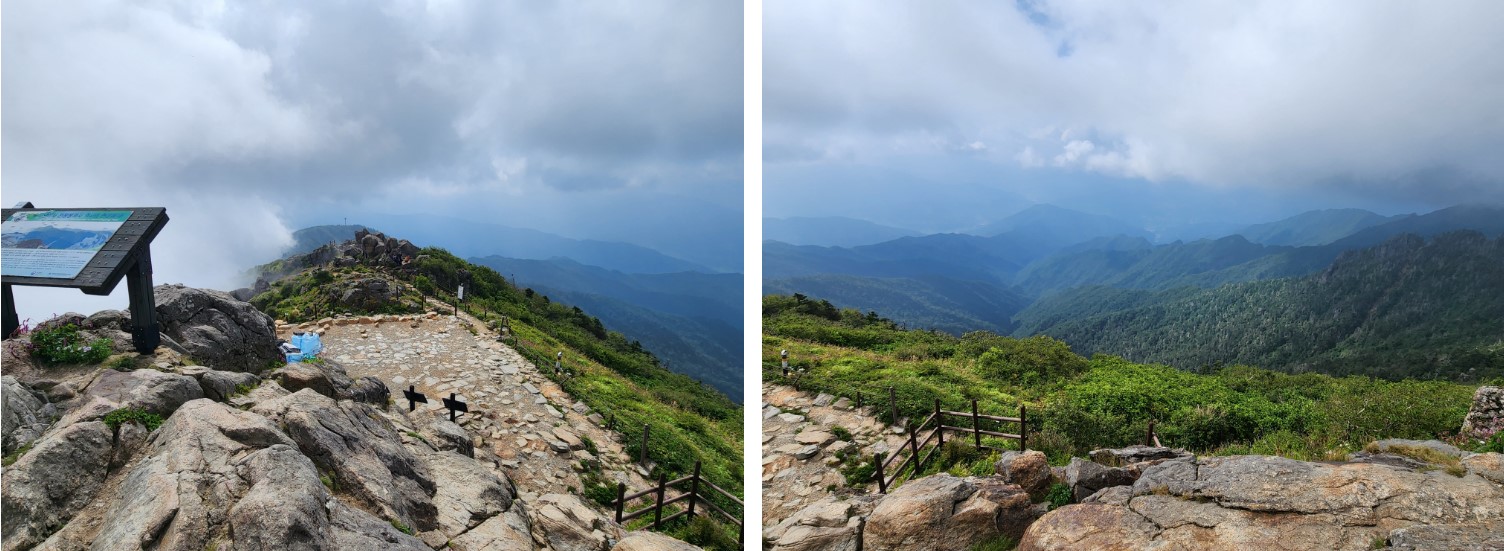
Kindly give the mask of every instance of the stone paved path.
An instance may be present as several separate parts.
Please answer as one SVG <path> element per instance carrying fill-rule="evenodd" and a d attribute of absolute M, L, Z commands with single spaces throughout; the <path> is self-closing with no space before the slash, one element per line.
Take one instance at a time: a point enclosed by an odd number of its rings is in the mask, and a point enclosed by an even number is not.
<path fill-rule="evenodd" d="M 394 407 L 408 407 L 401 393 L 411 385 L 427 396 L 429 404 L 417 406 L 432 415 L 448 416 L 440 399 L 453 393 L 469 406 L 469 414 L 460 414 L 458 422 L 478 439 L 477 447 L 486 446 L 503 460 L 503 467 L 526 501 L 532 502 L 538 495 L 567 492 L 581 487 L 576 465 L 582 461 L 599 460 L 608 481 L 626 483 L 630 493 L 648 486 L 620 445 L 620 434 L 605 430 L 599 417 L 541 374 L 536 367 L 511 348 L 498 342 L 496 335 L 468 314 L 453 315 L 432 313 L 415 316 L 374 316 L 325 320 L 296 327 L 279 325 L 279 333 L 289 340 L 293 330 L 321 329 L 322 357 L 340 363 L 352 377 L 371 375 L 382 379 L 392 391 Z M 589 438 L 599 450 L 599 458 L 585 450 L 581 437 Z"/>
<path fill-rule="evenodd" d="M 762 417 L 763 483 L 763 525 L 768 528 L 832 493 L 830 488 L 846 488 L 845 479 L 836 467 L 838 451 L 855 446 L 864 457 L 870 457 L 875 453 L 887 453 L 905 443 L 905 437 L 888 431 L 888 426 L 871 415 L 870 408 L 854 409 L 848 399 L 833 400 L 829 395 L 814 396 L 788 386 L 764 385 Z M 853 435 L 850 442 L 837 439 L 832 432 L 833 427 L 842 427 Z"/>

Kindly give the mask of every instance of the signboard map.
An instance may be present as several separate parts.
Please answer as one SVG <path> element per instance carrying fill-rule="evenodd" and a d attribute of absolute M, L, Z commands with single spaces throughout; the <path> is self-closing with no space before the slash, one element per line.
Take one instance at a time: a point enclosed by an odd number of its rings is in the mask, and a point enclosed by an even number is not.
<path fill-rule="evenodd" d="M 17 212 L 4 221 L 0 239 L 3 243 L 4 262 L 0 270 L 6 276 L 70 279 L 78 276 L 81 271 L 115 233 L 134 213 L 129 210 L 38 210 Z"/>

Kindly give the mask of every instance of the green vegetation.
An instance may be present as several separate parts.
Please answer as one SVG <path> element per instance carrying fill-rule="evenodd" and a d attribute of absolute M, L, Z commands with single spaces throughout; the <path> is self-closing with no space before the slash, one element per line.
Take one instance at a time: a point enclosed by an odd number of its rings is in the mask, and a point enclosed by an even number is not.
<path fill-rule="evenodd" d="M 461 309 L 488 324 L 508 326 L 510 335 L 506 343 L 536 365 L 565 390 L 603 416 L 614 415 L 617 427 L 623 432 L 627 456 L 636 457 L 640 450 L 643 425 L 649 426 L 649 456 L 670 479 L 690 473 L 696 461 L 702 462 L 702 476 L 739 496 L 742 488 L 741 408 L 724 395 L 687 376 L 670 372 L 640 343 L 606 329 L 600 320 L 575 307 L 561 303 L 531 289 L 519 289 L 491 268 L 470 264 L 439 248 L 425 248 L 418 259 L 394 270 L 364 265 L 328 269 L 332 282 L 316 284 L 311 270 L 274 283 L 271 289 L 253 298 L 252 303 L 269 314 L 296 323 L 329 313 L 332 299 L 343 291 L 341 281 L 377 275 L 396 282 L 404 292 L 393 309 L 427 311 L 420 288 L 436 294 L 432 298 L 452 305 L 454 297 L 446 294 L 463 282 L 466 292 Z M 558 378 L 550 368 L 558 351 L 564 351 L 564 366 L 573 374 Z M 586 486 L 582 494 L 603 493 Z M 716 503 L 730 511 L 731 503 Z"/>
<path fill-rule="evenodd" d="M 1365 446 L 1365 451 L 1372 453 L 1386 452 L 1406 457 L 1437 466 L 1449 474 L 1459 477 L 1465 476 L 1467 472 L 1466 468 L 1461 465 L 1460 458 L 1428 447 L 1404 445 L 1391 445 L 1381 451 L 1376 441 Z"/>
<path fill-rule="evenodd" d="M 107 362 L 104 366 L 119 371 L 131 371 L 137 368 L 139 365 L 141 357 L 136 355 L 125 354 L 117 357 Z"/>
<path fill-rule="evenodd" d="M 933 411 L 937 398 L 945 410 L 968 411 L 974 398 L 983 413 L 1013 417 L 1021 405 L 1028 406 L 1029 448 L 1044 451 L 1055 465 L 1096 448 L 1142 443 L 1149 421 L 1156 421 L 1156 432 L 1165 444 L 1204 453 L 1270 453 L 1306 460 L 1339 459 L 1378 438 L 1431 439 L 1458 429 L 1476 387 L 1441 381 L 1387 381 L 1361 376 L 1336 377 L 1314 373 L 1290 374 L 1237 365 L 1193 373 L 1161 365 L 1134 363 L 1112 355 L 1078 356 L 1061 342 L 1047 337 L 1016 339 L 979 331 L 957 337 L 933 331 L 905 330 L 876 314 L 836 309 L 828 303 L 804 297 L 769 296 L 764 298 L 764 379 L 783 383 L 778 351 L 789 349 L 792 365 L 803 370 L 796 383 L 801 388 L 855 399 L 858 392 L 880 412 L 887 413 L 889 386 L 894 388 L 900 416 L 918 421 Z M 842 468 L 849 478 L 862 465 L 855 462 Z"/>
<path fill-rule="evenodd" d="M 973 546 L 968 551 L 1009 551 L 1016 548 L 1017 542 L 1005 535 L 1000 535 L 993 538 Z"/>
<path fill-rule="evenodd" d="M 5 456 L 0 461 L 0 466 L 8 467 L 17 461 L 22 456 L 26 453 L 31 450 L 35 443 L 33 442 L 21 446 L 12 453 Z"/>
<path fill-rule="evenodd" d="M 1504 343 L 1497 331 L 1497 321 L 1504 318 L 1504 238 L 1489 239 L 1473 231 L 1444 234 L 1428 240 L 1406 234 L 1376 247 L 1344 254 L 1318 275 L 1240 283 L 1208 289 L 1183 288 L 1161 291 L 1097 288 L 1078 289 L 1043 299 L 1017 316 L 1021 326 L 1015 334 L 1044 333 L 1063 340 L 1082 350 L 1115 353 L 1141 361 L 1160 362 L 1188 369 L 1213 370 L 1219 365 L 1239 363 L 1292 372 L 1313 371 L 1337 375 L 1362 374 L 1393 379 L 1412 378 L 1475 381 L 1504 377 Z"/>
<path fill-rule="evenodd" d="M 157 414 L 134 408 L 125 408 L 112 411 L 104 416 L 103 422 L 113 430 L 117 430 L 121 423 L 128 422 L 140 423 L 150 431 L 155 431 L 163 422 L 163 418 Z"/>
<path fill-rule="evenodd" d="M 53 326 L 44 326 L 33 330 L 29 333 L 32 355 L 48 364 L 97 364 L 109 357 L 112 352 L 112 342 L 104 337 L 85 342 L 84 337 L 79 334 L 79 327 L 71 322 Z"/>
<path fill-rule="evenodd" d="M 676 538 L 708 550 L 721 550 L 730 551 L 743 548 L 736 540 L 735 533 L 730 526 L 722 524 L 705 515 L 698 514 L 679 528 L 668 532 Z"/>
<path fill-rule="evenodd" d="M 401 532 L 408 535 L 414 535 L 414 531 L 411 527 L 396 519 L 391 519 L 390 522 L 391 526 Z"/>
<path fill-rule="evenodd" d="M 1050 503 L 1050 509 L 1054 509 L 1068 505 L 1073 502 L 1072 492 L 1069 485 L 1062 483 L 1056 483 L 1051 485 L 1049 490 L 1045 497 L 1045 501 Z"/>

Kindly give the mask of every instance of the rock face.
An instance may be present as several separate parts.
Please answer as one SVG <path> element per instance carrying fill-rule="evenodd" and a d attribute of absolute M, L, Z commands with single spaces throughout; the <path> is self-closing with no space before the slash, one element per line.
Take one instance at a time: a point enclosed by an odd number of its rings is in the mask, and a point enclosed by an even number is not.
<path fill-rule="evenodd" d="M 343 306 L 368 311 L 378 311 L 395 302 L 400 297 L 396 286 L 386 279 L 379 277 L 368 277 L 350 281 L 338 299 L 338 303 Z"/>
<path fill-rule="evenodd" d="M 163 334 L 179 345 L 192 357 L 208 366 L 221 370 L 255 372 L 280 359 L 273 320 L 247 303 L 219 291 L 191 288 L 179 285 L 162 285 L 154 288 L 158 319 Z"/>
<path fill-rule="evenodd" d="M 872 495 L 858 496 L 848 499 L 841 499 L 831 494 L 801 510 L 773 527 L 764 531 L 764 539 L 772 543 L 773 551 L 856 551 L 863 523 L 882 496 Z"/>
<path fill-rule="evenodd" d="M 367 376 L 356 379 L 349 377 L 345 369 L 333 360 L 324 359 L 318 362 L 296 362 L 288 363 L 269 374 L 284 388 L 291 391 L 310 389 L 325 396 L 339 400 L 352 400 L 373 404 L 384 405 L 390 395 L 389 389 L 379 379 Z"/>
<path fill-rule="evenodd" d="M 1147 468 L 1131 488 L 1114 488 L 1121 496 L 1063 507 L 1044 516 L 1026 531 L 1018 549 L 1134 549 L 1157 548 L 1243 549 L 1267 547 L 1270 542 L 1279 542 L 1282 549 L 1313 550 L 1370 549 L 1376 541 L 1386 541 L 1398 548 L 1445 549 L 1478 549 L 1482 541 L 1471 534 L 1497 534 L 1504 525 L 1504 488 L 1472 473 L 1460 478 L 1441 471 L 1418 472 L 1377 464 L 1319 464 L 1265 456 L 1239 456 L 1170 460 Z M 1458 548 L 1446 542 L 1467 542 Z"/>
<path fill-rule="evenodd" d="M 1504 387 L 1492 386 L 1484 386 L 1475 391 L 1473 402 L 1461 428 L 1460 434 L 1472 438 L 1486 438 L 1500 431 L 1504 431 Z"/>
<path fill-rule="evenodd" d="M 1034 499 L 1042 499 L 1048 491 L 1052 480 L 1051 471 L 1047 458 L 1042 452 L 1031 450 L 1022 452 L 1010 451 L 1002 453 L 994 468 L 996 473 L 1006 482 L 1019 485 L 1023 489 Z"/>
<path fill-rule="evenodd" d="M 420 531 L 432 530 L 438 527 L 436 510 L 432 500 L 436 488 L 427 467 L 402 445 L 394 429 L 367 405 L 349 401 L 339 402 L 305 388 L 288 396 L 257 404 L 252 411 L 279 423 L 302 451 L 321 469 L 332 472 L 338 485 L 386 517 L 397 520 Z"/>
<path fill-rule="evenodd" d="M 1066 483 L 1072 490 L 1074 501 L 1081 501 L 1100 490 L 1111 487 L 1133 484 L 1137 477 L 1135 472 L 1126 468 L 1108 467 L 1092 461 L 1087 461 L 1080 458 L 1072 458 L 1071 462 L 1064 468 Z"/>
<path fill-rule="evenodd" d="M 113 432 L 103 422 L 89 421 L 74 424 L 51 432 L 3 473 L 3 496 L 0 500 L 1 547 L 6 551 L 28 548 L 38 543 L 64 524 L 93 499 L 105 481 L 111 455 Z"/>
<path fill-rule="evenodd" d="M 698 551 L 699 548 L 673 538 L 649 531 L 639 531 L 632 533 L 621 540 L 616 546 L 612 547 L 610 551 Z"/>
<path fill-rule="evenodd" d="M 1033 506 L 1027 494 L 1016 485 L 1006 483 L 997 477 L 978 477 L 957 478 L 944 473 L 904 484 L 880 500 L 868 518 L 862 536 L 864 550 L 908 550 L 965 549 L 1003 535 L 1017 539 L 1029 524 L 1042 513 L 1042 508 Z"/>
<path fill-rule="evenodd" d="M 45 396 L 33 391 L 10 376 L 4 376 L 0 381 L 0 422 L 3 427 L 0 431 L 3 436 L 3 454 L 9 454 L 39 438 L 52 421 L 52 417 L 57 414 L 56 407 L 48 403 Z"/>
<path fill-rule="evenodd" d="M 561 494 L 548 494 L 539 497 L 532 512 L 534 521 L 546 532 L 549 547 L 557 551 L 605 551 L 611 548 L 610 543 L 621 539 L 622 534 L 606 519 L 584 505 L 575 495 Z"/>

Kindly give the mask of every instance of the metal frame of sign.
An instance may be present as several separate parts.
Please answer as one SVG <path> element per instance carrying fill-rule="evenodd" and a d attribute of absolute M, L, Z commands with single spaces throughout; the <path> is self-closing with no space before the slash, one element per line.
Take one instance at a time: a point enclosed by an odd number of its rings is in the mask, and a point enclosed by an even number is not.
<path fill-rule="evenodd" d="M 130 217 L 122 224 L 76 276 L 70 279 L 10 276 L 0 277 L 3 288 L 3 328 L 5 337 L 11 335 L 19 326 L 12 285 L 75 288 L 89 295 L 109 295 L 122 278 L 126 278 L 132 318 L 132 340 L 137 351 L 144 354 L 152 352 L 160 342 L 153 291 L 151 259 L 149 245 L 169 220 L 164 208 L 70 208 L 48 209 L 33 208 L 29 202 L 20 207 L 3 209 L 3 220 L 9 220 L 14 213 L 29 211 L 132 211 Z"/>

